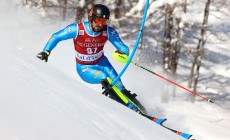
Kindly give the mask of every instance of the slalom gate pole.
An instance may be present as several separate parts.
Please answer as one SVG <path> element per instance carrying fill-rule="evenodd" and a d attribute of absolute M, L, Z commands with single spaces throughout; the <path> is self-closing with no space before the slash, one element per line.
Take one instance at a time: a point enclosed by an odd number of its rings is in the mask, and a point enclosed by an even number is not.
<path fill-rule="evenodd" d="M 134 65 L 143 69 L 161 78 L 162 79 L 163 79 L 183 89 L 193 94 L 194 95 L 199 97 L 209 102 L 214 103 L 212 100 L 202 96 L 202 95 L 199 94 L 180 85 L 176 83 L 171 80 L 168 79 L 164 77 L 159 74 L 156 73 L 140 65 L 132 61 L 131 60 L 131 64 L 135 64 Z M 127 55 L 125 54 L 123 54 L 115 52 L 113 54 L 113 58 L 118 62 L 124 63 L 128 63 L 127 62 L 129 59 Z"/>
<path fill-rule="evenodd" d="M 126 64 L 122 70 L 117 77 L 113 80 L 111 85 L 114 85 L 120 78 L 123 74 L 131 62 L 132 59 L 135 53 L 137 48 L 142 35 L 142 32 L 144 28 L 144 26 L 146 19 L 147 12 L 148 10 L 149 0 L 146 0 L 145 9 L 144 7 L 144 12 L 141 25 L 140 28 L 138 36 L 135 43 L 134 48 L 130 56 L 129 57 L 129 58 Z"/>
<path fill-rule="evenodd" d="M 193 94 L 194 95 L 199 97 L 209 102 L 214 103 L 212 100 L 202 96 L 202 95 L 199 94 L 191 90 L 189 90 L 189 89 L 182 86 L 174 82 L 173 81 L 166 78 L 148 69 L 142 66 L 141 66 L 138 64 L 132 61 L 132 65 L 133 64 L 151 73 L 169 82 L 187 91 Z"/>

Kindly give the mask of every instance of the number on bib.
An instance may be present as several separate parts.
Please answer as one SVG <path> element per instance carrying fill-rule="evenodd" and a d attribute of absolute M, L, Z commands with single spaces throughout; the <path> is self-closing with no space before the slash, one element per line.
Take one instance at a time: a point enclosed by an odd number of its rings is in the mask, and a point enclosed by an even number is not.
<path fill-rule="evenodd" d="M 97 50 L 97 48 L 87 48 L 87 54 L 93 54 L 94 53 L 95 54 Z"/>

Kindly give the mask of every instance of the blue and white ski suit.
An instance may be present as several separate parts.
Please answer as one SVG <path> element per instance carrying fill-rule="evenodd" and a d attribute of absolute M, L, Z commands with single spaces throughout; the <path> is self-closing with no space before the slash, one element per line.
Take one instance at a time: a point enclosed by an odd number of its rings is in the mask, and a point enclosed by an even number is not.
<path fill-rule="evenodd" d="M 81 79 L 88 83 L 95 84 L 100 84 L 100 81 L 105 78 L 110 77 L 111 79 L 115 79 L 118 75 L 116 71 L 113 67 L 108 60 L 106 56 L 102 55 L 100 55 L 100 60 L 94 64 L 81 64 L 77 62 L 76 63 L 76 69 Z M 53 34 L 49 41 L 47 43 L 43 50 L 46 51 L 52 51 L 60 41 L 66 40 L 69 39 L 76 39 L 80 36 L 79 35 L 83 34 L 82 30 L 79 30 L 80 24 L 73 23 L 69 25 L 63 29 Z M 114 45 L 116 49 L 128 55 L 129 53 L 129 49 L 121 40 L 118 34 L 112 27 L 108 26 L 107 27 L 107 36 L 109 41 Z M 84 31 L 86 32 L 88 36 L 92 36 L 93 37 L 97 36 L 102 33 L 100 32 L 95 32 L 90 29 L 90 23 L 88 22 L 84 22 L 80 25 L 84 25 Z M 120 79 L 114 84 L 122 91 L 123 85 Z M 80 55 L 76 54 L 76 57 Z M 76 50 L 76 45 L 75 48 Z M 103 54 L 103 49 L 102 52 Z"/>

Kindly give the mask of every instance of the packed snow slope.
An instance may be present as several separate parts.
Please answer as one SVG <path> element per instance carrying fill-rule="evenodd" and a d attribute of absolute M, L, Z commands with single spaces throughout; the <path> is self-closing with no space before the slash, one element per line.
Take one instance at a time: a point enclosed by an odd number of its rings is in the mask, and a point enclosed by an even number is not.
<path fill-rule="evenodd" d="M 40 52 L 52 33 L 66 26 L 69 23 L 61 23 L 53 24 L 41 19 L 31 12 L 27 12 L 22 9 L 6 2 L 0 1 L 1 8 L 0 9 L 0 33 L 0 54 L 1 58 L 0 61 L 1 66 L 0 73 L 1 78 L 0 83 L 1 90 L 0 95 L 0 140 L 74 140 L 79 139 L 90 140 L 94 139 L 103 140 L 182 140 L 183 138 L 155 124 L 127 108 L 108 98 L 100 94 L 101 90 L 99 85 L 90 85 L 82 82 L 77 75 L 75 71 L 74 52 L 72 41 L 61 42 L 56 49 L 52 52 L 48 63 L 44 63 L 34 56 Z M 138 93 L 140 99 L 146 107 L 150 114 L 159 117 L 168 117 L 166 125 L 192 134 L 199 140 L 227 140 L 230 136 L 229 131 L 229 111 L 212 104 L 208 104 L 205 102 L 198 102 L 193 104 L 182 101 L 172 101 L 166 104 L 160 103 L 160 95 L 163 94 L 161 88 L 163 82 L 159 79 L 131 65 L 123 79 L 129 89 L 133 90 Z M 119 72 L 123 65 L 114 63 Z M 107 50 L 109 55 L 113 50 Z"/>

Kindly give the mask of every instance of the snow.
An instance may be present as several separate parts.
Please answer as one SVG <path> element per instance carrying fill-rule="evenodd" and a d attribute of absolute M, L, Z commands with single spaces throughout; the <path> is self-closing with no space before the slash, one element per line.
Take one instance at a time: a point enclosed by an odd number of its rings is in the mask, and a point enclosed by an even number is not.
<path fill-rule="evenodd" d="M 1 66 L 0 73 L 1 80 L 0 81 L 1 88 L 0 97 L 0 140 L 73 140 L 77 139 L 92 140 L 92 139 L 105 140 L 182 140 L 183 138 L 161 127 L 112 100 L 100 94 L 101 90 L 100 85 L 90 85 L 84 82 L 80 79 L 75 71 L 74 49 L 73 48 L 72 40 L 59 43 L 49 58 L 49 63 L 44 63 L 36 58 L 35 55 L 40 52 L 51 34 L 64 27 L 70 23 L 64 22 L 59 22 L 51 24 L 49 21 L 45 21 L 32 12 L 27 12 L 22 8 L 7 2 L 0 1 L 1 8 L 0 9 L 1 24 L 0 33 L 0 53 L 1 57 L 0 62 Z M 188 133 L 192 133 L 197 140 L 228 140 L 230 136 L 228 129 L 230 129 L 230 112 L 227 107 L 223 108 L 223 104 L 219 103 L 215 104 L 211 104 L 203 101 L 192 103 L 179 99 L 189 94 L 184 90 L 177 88 L 178 93 L 176 97 L 167 103 L 161 103 L 161 94 L 168 94 L 163 91 L 166 82 L 151 74 L 137 67 L 130 65 L 122 79 L 128 89 L 139 94 L 138 98 L 146 107 L 150 115 L 158 117 L 164 117 L 169 118 L 165 125 Z M 229 80 L 229 63 L 225 61 L 216 67 L 210 62 L 204 61 L 205 65 L 204 72 L 209 73 L 208 69 L 212 69 L 213 73 L 222 75 L 222 79 L 216 79 L 225 83 L 226 79 Z M 216 54 L 216 58 L 223 56 L 222 60 L 229 56 L 229 50 L 228 46 L 222 45 L 218 45 L 221 49 L 214 47 L 207 52 L 211 55 Z M 119 64 L 113 61 L 110 56 L 113 51 L 112 47 L 106 48 L 106 54 L 118 71 L 122 69 L 123 64 Z M 229 84 L 223 88 L 224 93 L 229 91 Z M 213 87 L 210 82 L 209 85 L 204 86 L 203 91 L 208 89 L 204 87 Z M 158 68 L 153 68 L 158 73 L 162 73 Z M 108 42 L 107 46 L 111 46 Z"/>

